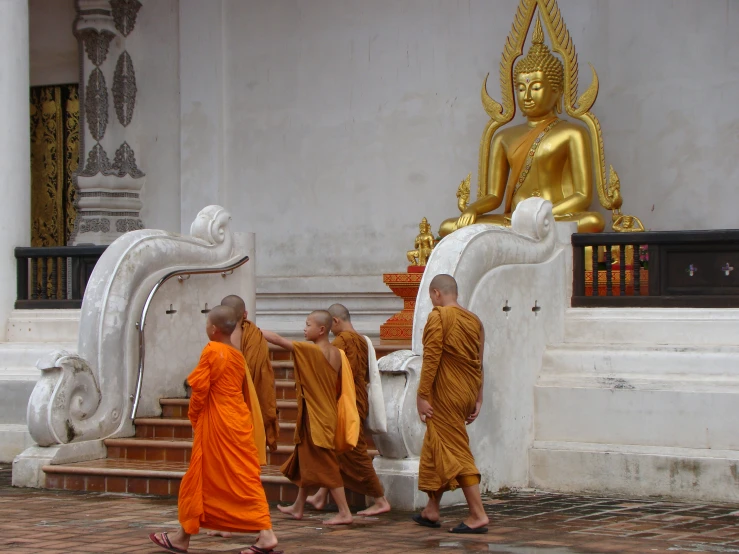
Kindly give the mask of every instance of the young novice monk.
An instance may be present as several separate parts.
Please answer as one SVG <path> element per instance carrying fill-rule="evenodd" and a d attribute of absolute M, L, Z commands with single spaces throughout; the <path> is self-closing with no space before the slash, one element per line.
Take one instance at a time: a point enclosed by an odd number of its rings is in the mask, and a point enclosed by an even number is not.
<path fill-rule="evenodd" d="M 269 348 L 260 329 L 252 322 L 247 319 L 248 315 L 243 299 L 235 295 L 230 295 L 222 300 L 221 305 L 228 306 L 234 309 L 238 317 L 237 325 L 231 337 L 232 344 L 241 351 L 244 356 L 254 384 L 259 402 L 266 435 L 267 445 L 272 452 L 276 451 L 279 434 L 279 426 L 276 407 L 276 396 L 274 372 L 269 357 Z"/>
<path fill-rule="evenodd" d="M 193 448 L 189 468 L 182 480 L 178 501 L 180 529 L 171 534 L 164 532 L 148 535 L 153 542 L 168 552 L 187 553 L 191 535 L 199 532 L 200 527 L 223 531 L 259 533 L 258 542 L 241 554 L 259 554 L 276 553 L 277 539 L 272 529 L 268 505 L 260 477 L 260 465 L 253 435 L 254 429 L 251 413 L 245 402 L 245 361 L 242 354 L 231 345 L 230 338 L 238 319 L 232 308 L 217 305 L 208 315 L 206 329 L 210 341 L 203 351 L 198 365 L 187 378 L 192 390 L 188 415 L 194 430 Z"/>
<path fill-rule="evenodd" d="M 352 370 L 356 394 L 356 404 L 361 424 L 366 420 L 369 410 L 367 387 L 369 368 L 368 346 L 366 339 L 354 329 L 348 309 L 341 304 L 333 304 L 328 310 L 332 317 L 331 333 L 335 336 L 332 345 L 345 352 Z M 337 456 L 344 486 L 355 492 L 374 499 L 374 504 L 368 509 L 358 512 L 358 515 L 373 516 L 390 511 L 390 505 L 384 496 L 384 490 L 375 472 L 371 458 L 367 451 L 367 445 L 362 425 L 357 445 L 354 449 Z M 314 495 L 306 499 L 317 509 L 323 509 L 327 503 L 328 489 L 322 488 Z"/>
<path fill-rule="evenodd" d="M 449 532 L 456 533 L 486 533 L 489 520 L 484 510 L 479 491 L 480 476 L 470 449 L 466 425 L 472 423 L 479 414 L 483 397 L 483 365 L 484 329 L 478 317 L 457 304 L 457 283 L 451 275 L 439 274 L 432 279 L 429 292 L 434 309 L 429 315 L 423 334 L 423 363 L 417 395 L 417 407 L 420 418 L 426 425 L 419 467 L 419 490 L 427 493 L 429 498 L 426 508 L 412 519 L 421 526 L 438 527 L 440 499 L 445 491 L 462 488 L 470 510 L 469 517 Z"/>
<path fill-rule="evenodd" d="M 263 331 L 266 341 L 293 352 L 298 405 L 294 452 L 281 468 L 282 473 L 300 487 L 298 496 L 292 507 L 278 506 L 280 511 L 297 519 L 302 519 L 307 495 L 306 487 L 325 487 L 329 489 L 340 511 L 336 516 L 325 521 L 327 525 L 351 524 L 353 519 L 346 500 L 342 479 L 334 447 L 338 420 L 337 411 L 337 392 L 342 364 L 342 352 L 329 343 L 328 336 L 332 321 L 329 312 L 319 310 L 311 313 L 306 320 L 304 335 L 308 342 L 293 342 L 269 331 Z"/>

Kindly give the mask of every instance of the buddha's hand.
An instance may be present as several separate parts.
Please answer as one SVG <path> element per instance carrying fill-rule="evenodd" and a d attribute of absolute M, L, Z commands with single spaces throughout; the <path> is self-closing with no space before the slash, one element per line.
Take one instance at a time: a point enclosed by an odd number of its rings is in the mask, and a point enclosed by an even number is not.
<path fill-rule="evenodd" d="M 458 219 L 456 226 L 457 228 L 461 228 L 476 223 L 477 214 L 474 210 L 467 208 Z"/>

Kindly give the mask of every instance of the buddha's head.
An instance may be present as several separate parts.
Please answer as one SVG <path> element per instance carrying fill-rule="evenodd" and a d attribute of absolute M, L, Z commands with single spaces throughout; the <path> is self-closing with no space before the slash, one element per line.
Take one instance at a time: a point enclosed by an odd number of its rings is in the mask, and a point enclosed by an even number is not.
<path fill-rule="evenodd" d="M 419 225 L 419 229 L 422 234 L 425 234 L 429 232 L 431 228 L 430 224 L 429 224 L 427 219 L 424 217 L 420 223 Z"/>
<path fill-rule="evenodd" d="M 518 62 L 514 69 L 514 85 L 518 100 L 519 109 L 528 117 L 542 117 L 555 110 L 561 114 L 561 102 L 564 80 L 564 69 L 560 60 L 550 52 L 549 48 L 544 43 L 544 35 L 539 18 L 537 20 L 532 41 L 532 45 L 527 55 Z"/>

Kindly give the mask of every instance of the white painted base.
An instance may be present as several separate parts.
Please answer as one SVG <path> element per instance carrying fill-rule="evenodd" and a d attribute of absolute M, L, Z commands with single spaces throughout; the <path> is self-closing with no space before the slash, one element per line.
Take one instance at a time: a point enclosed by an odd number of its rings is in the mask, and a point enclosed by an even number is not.
<path fill-rule="evenodd" d="M 587 492 L 638 497 L 658 496 L 692 501 L 739 502 L 739 452 L 735 451 L 585 443 L 550 442 L 536 441 L 530 453 L 531 485 L 541 489 L 564 492 Z"/>
<path fill-rule="evenodd" d="M 12 462 L 15 457 L 34 444 L 33 440 L 28 432 L 27 424 L 0 424 L 0 462 L 5 463 Z"/>
<path fill-rule="evenodd" d="M 31 446 L 13 460 L 12 479 L 12 485 L 19 487 L 44 488 L 45 484 L 45 475 L 42 469 L 45 465 L 52 465 L 93 460 L 105 458 L 108 453 L 102 440 L 94 440 L 48 447 Z"/>
<path fill-rule="evenodd" d="M 79 334 L 80 310 L 52 310 L 41 309 L 37 310 L 13 310 L 9 317 L 7 325 L 7 341 L 32 343 L 45 342 L 64 342 L 77 343 Z"/>
<path fill-rule="evenodd" d="M 378 337 L 380 328 L 389 318 L 403 308 L 403 300 L 394 295 L 382 282 L 382 275 L 366 276 L 284 277 L 261 277 L 257 278 L 256 323 L 262 328 L 272 330 L 282 334 L 302 334 L 306 317 L 312 311 L 318 309 L 327 309 L 332 303 L 342 303 L 350 311 L 352 322 L 357 331 L 373 338 Z"/>
<path fill-rule="evenodd" d="M 384 488 L 386 498 L 395 510 L 415 511 L 425 508 L 429 496 L 418 490 L 418 468 L 419 458 L 399 459 L 392 459 L 380 457 L 376 457 L 373 462 L 377 474 Z M 446 506 L 453 505 L 465 502 L 464 496 L 460 488 L 452 492 L 448 492 L 443 495 L 441 505 Z"/>

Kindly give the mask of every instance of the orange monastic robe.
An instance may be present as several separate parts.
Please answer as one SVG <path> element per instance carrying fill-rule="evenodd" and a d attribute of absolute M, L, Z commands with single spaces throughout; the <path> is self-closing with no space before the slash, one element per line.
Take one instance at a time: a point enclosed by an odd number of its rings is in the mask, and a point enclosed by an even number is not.
<path fill-rule="evenodd" d="M 222 343 L 210 342 L 203 350 L 199 364 L 187 378 L 192 390 L 188 415 L 194 429 L 194 439 L 190 466 L 182 481 L 179 494 L 179 520 L 185 532 L 196 535 L 201 527 L 217 530 L 237 532 L 255 532 L 271 528 L 269 509 L 260 477 L 260 468 L 251 413 L 244 400 L 245 359 L 238 350 Z"/>
<path fill-rule="evenodd" d="M 368 350 L 367 343 L 364 337 L 354 332 L 345 331 L 338 334 L 332 344 L 336 347 L 344 351 L 351 367 L 355 386 L 357 411 L 362 425 L 356 447 L 350 451 L 338 455 L 339 465 L 344 486 L 355 492 L 374 498 L 384 497 L 384 490 L 375 472 L 371 458 L 367 452 L 367 445 L 363 425 L 369 411 L 367 390 L 368 370 Z"/>
<path fill-rule="evenodd" d="M 342 480 L 335 450 L 337 427 L 345 428 L 345 425 L 340 425 L 336 399 L 341 395 L 342 386 L 352 387 L 351 380 L 344 379 L 327 361 L 320 347 L 308 342 L 293 342 L 294 349 L 293 353 L 298 407 L 294 440 L 295 444 L 294 452 L 281 468 L 282 473 L 300 487 L 321 487 L 336 488 L 344 486 Z M 350 371 L 346 357 L 342 355 L 342 370 Z M 356 438 L 352 444 L 356 444 Z"/>
<path fill-rule="evenodd" d="M 482 382 L 481 363 L 479 356 L 481 329 L 480 321 L 471 313 L 456 307 L 437 307 L 430 313 L 423 335 L 423 361 L 418 396 L 428 401 L 433 408 L 433 417 L 427 420 L 419 467 L 419 490 L 432 494 L 446 490 L 453 490 L 459 486 L 468 486 L 479 483 L 480 475 L 471 452 L 466 427 L 466 419 L 473 413 Z"/>
<path fill-rule="evenodd" d="M 241 348 L 251 375 L 259 402 L 268 447 L 272 451 L 276 451 L 279 434 L 279 426 L 276 407 L 276 397 L 274 373 L 269 357 L 269 347 L 260 330 L 254 323 L 245 319 L 242 325 Z"/>

